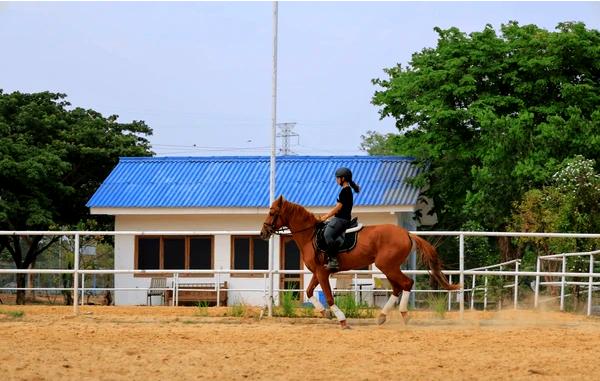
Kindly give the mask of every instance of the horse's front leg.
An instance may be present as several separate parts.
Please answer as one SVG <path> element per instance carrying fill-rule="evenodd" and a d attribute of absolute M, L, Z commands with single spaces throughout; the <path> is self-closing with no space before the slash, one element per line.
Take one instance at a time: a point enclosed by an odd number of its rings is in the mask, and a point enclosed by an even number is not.
<path fill-rule="evenodd" d="M 344 329 L 351 328 L 347 323 L 346 318 L 344 314 L 335 304 L 332 292 L 329 281 L 329 272 L 324 269 L 318 269 L 316 273 L 318 281 L 321 286 L 326 297 L 327 302 L 331 310 L 336 317 L 340 323 L 341 327 Z"/>
<path fill-rule="evenodd" d="M 319 283 L 317 276 L 313 273 L 310 281 L 308 286 L 306 290 L 306 293 L 309 300 L 313 305 L 314 306 L 316 311 L 320 313 L 323 318 L 325 315 L 325 308 L 320 302 L 317 297 L 314 296 L 314 290 Z"/>

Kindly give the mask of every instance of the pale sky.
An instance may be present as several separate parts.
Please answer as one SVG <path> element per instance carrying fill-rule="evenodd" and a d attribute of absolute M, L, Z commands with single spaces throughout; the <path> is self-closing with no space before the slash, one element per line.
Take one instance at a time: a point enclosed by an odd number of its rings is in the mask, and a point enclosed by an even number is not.
<path fill-rule="evenodd" d="M 265 155 L 270 154 L 272 49 L 272 2 L 186 2 L 182 3 L 152 2 L 92 2 L 34 3 L 0 2 L 0 87 L 6 92 L 29 92 L 48 91 L 66 93 L 72 105 L 96 110 L 106 115 L 117 114 L 122 122 L 144 120 L 154 131 L 151 141 L 158 156 Z M 435 26 L 446 28 L 455 26 L 464 32 L 481 31 L 488 22 L 498 30 L 501 24 L 513 20 L 553 30 L 561 21 L 583 21 L 589 28 L 600 29 L 600 2 L 279 2 L 278 122 L 295 122 L 300 144 L 292 144 L 293 153 L 304 155 L 365 155 L 359 148 L 361 135 L 370 130 L 386 133 L 396 131 L 392 120 L 379 120 L 378 109 L 369 102 L 376 88 L 370 79 L 384 76 L 383 69 L 400 63 L 406 65 L 413 53 L 436 44 Z"/>

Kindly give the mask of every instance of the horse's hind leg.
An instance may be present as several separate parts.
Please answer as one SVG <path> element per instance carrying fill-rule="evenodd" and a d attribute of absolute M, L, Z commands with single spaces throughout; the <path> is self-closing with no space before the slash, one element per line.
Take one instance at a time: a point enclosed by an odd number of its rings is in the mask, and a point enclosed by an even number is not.
<path fill-rule="evenodd" d="M 394 307 L 400 297 L 400 304 L 399 309 L 405 322 L 407 321 L 408 301 L 414 281 L 402 273 L 400 269 L 392 266 L 380 270 L 382 270 L 390 282 L 393 288 L 393 292 L 385 306 L 383 308 L 378 319 L 378 324 L 383 324 L 386 320 L 387 315 Z M 400 292 L 402 292 L 401 299 L 400 296 Z"/>
<path fill-rule="evenodd" d="M 306 290 L 307 296 L 309 300 L 313 305 L 314 306 L 316 311 L 320 313 L 323 317 L 325 314 L 325 308 L 320 302 L 314 295 L 314 290 L 319 283 L 317 276 L 313 273 L 310 281 L 308 286 Z"/>

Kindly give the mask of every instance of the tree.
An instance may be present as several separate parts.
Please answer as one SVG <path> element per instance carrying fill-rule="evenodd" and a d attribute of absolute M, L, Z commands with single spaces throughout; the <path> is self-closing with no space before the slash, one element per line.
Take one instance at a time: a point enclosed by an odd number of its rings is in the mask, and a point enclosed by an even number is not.
<path fill-rule="evenodd" d="M 573 158 L 566 159 L 562 164 L 560 170 L 553 175 L 550 184 L 539 189 L 531 189 L 524 194 L 522 200 L 515 202 L 515 211 L 511 223 L 511 228 L 516 231 L 537 232 L 549 231 L 562 232 L 596 233 L 600 231 L 600 175 L 594 170 L 595 160 L 587 160 L 582 155 L 578 155 Z M 543 238 L 525 237 L 520 239 L 520 243 L 534 245 L 538 252 L 546 254 L 563 252 L 586 251 L 597 250 L 598 240 L 568 238 L 550 240 Z"/>
<path fill-rule="evenodd" d="M 515 21 L 501 26 L 499 35 L 489 24 L 481 31 L 467 35 L 456 28 L 444 29 L 434 28 L 439 36 L 437 46 L 415 53 L 406 68 L 400 65 L 384 70 L 388 77 L 372 81 L 382 89 L 376 91 L 372 103 L 380 107 L 380 117 L 394 117 L 400 133 L 392 138 L 371 133 L 363 138 L 363 148 L 372 153 L 382 149 L 390 153 L 413 156 L 425 170 L 414 180 L 416 185 L 429 185 L 425 194 L 433 199 L 440 230 L 456 230 L 473 223 L 485 230 L 505 230 L 511 219 L 512 206 L 527 190 L 542 186 L 556 171 L 563 160 L 578 154 L 598 161 L 600 154 L 600 44 L 600 31 L 587 29 L 583 23 L 560 23 L 554 33 L 531 25 L 520 26 Z M 509 242 L 505 241 L 499 245 L 510 252 Z"/>
<path fill-rule="evenodd" d="M 0 192 L 0 230 L 44 230 L 87 226 L 91 220 L 85 204 L 103 180 L 117 163 L 120 156 L 148 156 L 152 154 L 149 142 L 145 137 L 152 134 L 152 130 L 142 121 L 119 123 L 116 115 L 105 117 L 93 110 L 78 108 L 70 108 L 65 95 L 47 92 L 28 94 L 17 92 L 5 94 L 0 90 Z M 0 236 L 0 248 L 8 250 L 18 269 L 27 269 L 58 237 L 16 236 Z M 25 276 L 17 276 L 17 287 L 25 287 Z M 112 222 L 96 218 L 94 223 L 106 227 Z M 24 292 L 17 292 L 17 303 L 24 303 Z"/>

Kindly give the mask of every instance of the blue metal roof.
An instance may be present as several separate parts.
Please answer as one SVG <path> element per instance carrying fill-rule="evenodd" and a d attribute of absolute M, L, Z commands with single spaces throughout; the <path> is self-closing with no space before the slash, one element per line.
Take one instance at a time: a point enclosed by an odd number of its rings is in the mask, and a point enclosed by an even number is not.
<path fill-rule="evenodd" d="M 266 156 L 216 157 L 161 157 L 121 158 L 117 165 L 87 203 L 89 208 L 228 207 L 269 207 L 269 170 L 270 158 Z M 406 179 L 415 176 L 419 170 L 413 163 L 413 158 L 393 156 L 278 156 L 276 160 L 276 195 L 282 195 L 287 199 L 305 206 L 330 206 L 335 203 L 339 188 L 335 181 L 334 172 L 340 165 L 351 168 L 355 182 L 361 186 L 361 192 L 354 196 L 354 206 L 415 205 L 419 190 L 405 183 Z"/>

